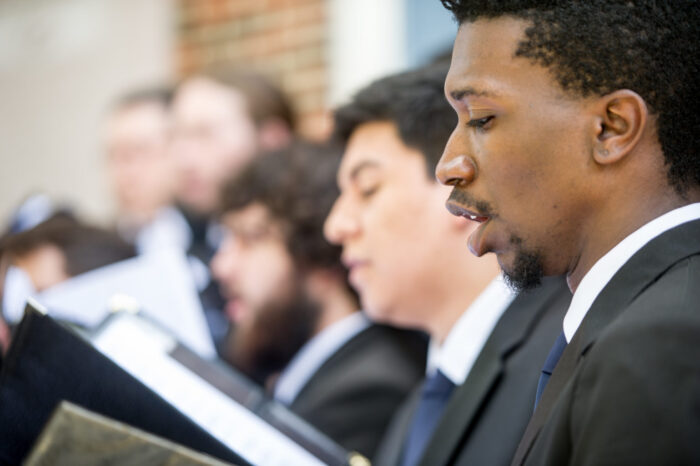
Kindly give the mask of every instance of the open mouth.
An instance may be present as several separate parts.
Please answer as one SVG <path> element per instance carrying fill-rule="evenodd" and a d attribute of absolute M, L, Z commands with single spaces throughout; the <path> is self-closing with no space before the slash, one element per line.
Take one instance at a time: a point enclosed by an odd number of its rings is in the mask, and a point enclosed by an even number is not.
<path fill-rule="evenodd" d="M 478 212 L 473 211 L 448 201 L 446 204 L 447 209 L 452 215 L 459 216 L 463 217 L 469 220 L 474 221 L 479 223 L 483 223 L 489 220 L 491 216 L 484 215 Z"/>

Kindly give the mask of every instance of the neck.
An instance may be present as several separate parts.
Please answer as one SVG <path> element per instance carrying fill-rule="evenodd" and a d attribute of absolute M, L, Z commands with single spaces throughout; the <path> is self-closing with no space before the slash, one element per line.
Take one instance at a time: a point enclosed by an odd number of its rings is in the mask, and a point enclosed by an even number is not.
<path fill-rule="evenodd" d="M 446 286 L 442 292 L 435 296 L 442 296 L 434 319 L 431 319 L 428 330 L 432 339 L 440 344 L 442 344 L 457 321 L 487 287 L 501 272 L 495 256 L 491 254 L 478 258 L 468 252 L 456 273 L 454 269 L 448 268 L 451 274 L 450 278 L 444 282 Z"/>
<path fill-rule="evenodd" d="M 681 195 L 674 191 L 662 195 L 657 192 L 648 193 L 637 196 L 634 202 L 629 202 L 624 207 L 618 204 L 609 205 L 599 211 L 603 213 L 593 221 L 588 229 L 589 233 L 582 235 L 584 239 L 579 255 L 574 261 L 567 276 L 567 282 L 573 294 L 576 290 L 582 279 L 595 264 L 601 258 L 627 237 L 646 224 L 670 211 L 695 202 L 700 202 L 700 189 L 693 189 Z"/>
<path fill-rule="evenodd" d="M 334 277 L 324 276 L 321 277 L 311 278 L 307 283 L 310 295 L 320 306 L 320 313 L 314 335 L 354 313 L 358 311 L 358 306 L 354 298 L 346 288 L 343 283 Z"/>

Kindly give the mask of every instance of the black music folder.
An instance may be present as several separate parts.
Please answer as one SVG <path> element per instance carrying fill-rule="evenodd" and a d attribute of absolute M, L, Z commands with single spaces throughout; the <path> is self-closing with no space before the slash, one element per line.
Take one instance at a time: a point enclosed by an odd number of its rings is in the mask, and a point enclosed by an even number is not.
<path fill-rule="evenodd" d="M 361 466 L 370 464 L 362 455 L 348 452 L 283 406 L 265 396 L 261 388 L 219 361 L 205 360 L 179 343 L 171 334 L 149 318 L 138 314 L 120 312 L 111 314 L 90 336 L 91 344 L 49 317 L 28 306 L 25 316 L 17 330 L 0 376 L 0 438 L 10 440 L 0 445 L 0 464 L 16 464 L 24 458 L 52 412 L 63 399 L 97 413 L 192 449 L 235 464 L 302 466 Z"/>
<path fill-rule="evenodd" d="M 76 334 L 29 305 L 23 319 L 16 329 L 0 375 L 0 465 L 19 465 L 27 454 L 54 410 L 62 400 L 66 400 L 87 409 L 227 462 L 243 465 L 249 464 L 198 425 L 122 369 Z"/>

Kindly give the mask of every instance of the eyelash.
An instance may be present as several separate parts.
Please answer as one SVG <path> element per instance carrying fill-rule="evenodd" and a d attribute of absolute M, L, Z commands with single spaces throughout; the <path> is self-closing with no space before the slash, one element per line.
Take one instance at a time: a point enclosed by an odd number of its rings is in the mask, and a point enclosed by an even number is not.
<path fill-rule="evenodd" d="M 374 186 L 374 187 L 360 191 L 360 195 L 363 199 L 367 199 L 377 192 L 377 191 L 379 187 L 378 186 Z"/>
<path fill-rule="evenodd" d="M 476 119 L 470 120 L 467 124 L 467 126 L 478 129 L 479 130 L 483 130 L 487 129 L 486 127 L 494 118 L 494 116 L 487 116 L 487 117 Z"/>

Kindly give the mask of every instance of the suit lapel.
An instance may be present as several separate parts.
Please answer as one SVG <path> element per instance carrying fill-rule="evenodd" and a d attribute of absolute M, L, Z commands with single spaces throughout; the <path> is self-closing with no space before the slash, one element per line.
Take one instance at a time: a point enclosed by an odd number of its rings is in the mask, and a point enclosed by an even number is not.
<path fill-rule="evenodd" d="M 559 288 L 559 282 L 548 278 L 543 287 L 535 292 L 521 293 L 506 310 L 494 329 L 474 364 L 464 384 L 456 388 L 445 409 L 445 414 L 438 424 L 432 438 L 440 441 L 430 440 L 420 463 L 422 465 L 447 464 L 461 444 L 465 433 L 477 419 L 477 414 L 482 406 L 486 397 L 501 375 L 508 355 L 524 341 L 539 318 L 542 311 L 546 310 Z"/>
<path fill-rule="evenodd" d="M 583 356 L 604 329 L 621 314 L 629 304 L 661 275 L 679 261 L 691 255 L 700 253 L 700 221 L 692 221 L 666 232 L 652 240 L 634 255 L 613 277 L 597 297 L 573 338 L 563 353 L 545 389 L 535 412 L 525 432 L 514 457 L 513 464 L 522 464 L 562 392 L 571 379 Z"/>
<path fill-rule="evenodd" d="M 405 442 L 409 432 L 413 416 L 420 400 L 424 382 L 418 385 L 409 396 L 407 400 L 394 417 L 390 426 L 382 441 L 380 449 L 377 455 L 373 459 L 372 463 L 381 466 L 390 466 L 399 465 Z"/>

